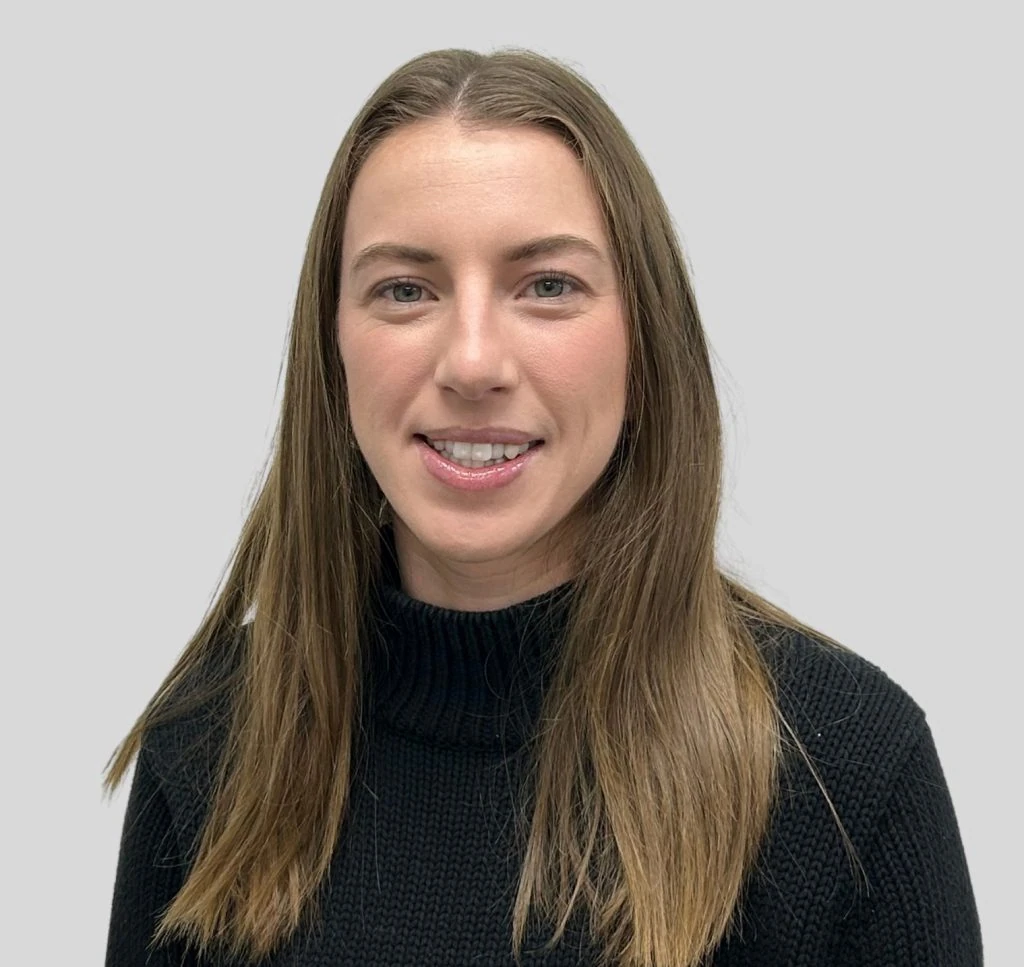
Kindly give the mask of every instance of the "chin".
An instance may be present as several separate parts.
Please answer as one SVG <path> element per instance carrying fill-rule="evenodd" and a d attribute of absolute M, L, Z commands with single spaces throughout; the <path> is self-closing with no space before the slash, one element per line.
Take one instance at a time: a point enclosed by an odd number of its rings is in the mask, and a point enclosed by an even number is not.
<path fill-rule="evenodd" d="M 460 563 L 485 563 L 517 554 L 532 545 L 536 539 L 536 530 L 519 520 L 489 520 L 481 515 L 477 520 L 466 514 L 460 521 L 460 513 L 455 512 L 439 517 L 435 515 L 425 525 L 414 517 L 404 519 L 401 525 L 396 519 L 396 527 L 404 526 L 412 538 L 429 553 Z"/>

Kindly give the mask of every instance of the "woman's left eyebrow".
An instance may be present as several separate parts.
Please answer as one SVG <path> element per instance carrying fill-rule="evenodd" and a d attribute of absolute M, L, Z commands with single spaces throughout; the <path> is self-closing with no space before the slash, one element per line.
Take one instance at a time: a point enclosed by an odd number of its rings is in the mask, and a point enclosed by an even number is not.
<path fill-rule="evenodd" d="M 534 239 L 507 248 L 503 254 L 506 261 L 512 262 L 523 261 L 542 255 L 553 255 L 574 252 L 588 256 L 602 262 L 607 262 L 606 256 L 599 247 L 584 237 L 572 234 L 558 234 Z"/>
<path fill-rule="evenodd" d="M 599 247 L 584 237 L 572 234 L 557 234 L 533 239 L 507 247 L 501 254 L 506 262 L 519 262 L 543 255 L 554 255 L 574 252 L 585 255 L 602 263 L 607 263 L 607 257 Z M 351 271 L 354 276 L 372 264 L 381 261 L 402 261 L 425 265 L 442 261 L 441 256 L 430 250 L 400 243 L 380 242 L 364 248 L 353 260 Z"/>

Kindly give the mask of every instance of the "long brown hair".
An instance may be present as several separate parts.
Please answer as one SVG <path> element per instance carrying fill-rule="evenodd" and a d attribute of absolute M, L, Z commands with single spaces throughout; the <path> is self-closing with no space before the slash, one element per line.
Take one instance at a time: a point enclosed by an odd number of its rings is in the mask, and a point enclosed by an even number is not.
<path fill-rule="evenodd" d="M 608 964 L 678 967 L 695 964 L 723 938 L 768 826 L 784 745 L 797 741 L 777 708 L 771 675 L 752 627 L 792 628 L 831 642 L 726 574 L 714 558 L 723 464 L 720 416 L 705 336 L 668 210 L 646 165 L 623 127 L 595 89 L 569 67 L 531 52 L 443 50 L 416 57 L 386 79 L 355 118 L 331 164 L 309 238 L 293 315 L 283 401 L 268 472 L 244 525 L 220 592 L 173 669 L 108 763 L 106 790 L 116 789 L 148 731 L 208 697 L 181 687 L 234 655 L 230 715 L 213 795 L 189 876 L 160 921 L 157 933 L 259 959 L 299 928 L 329 867 L 348 802 L 366 637 L 367 597 L 380 569 L 382 493 L 351 440 L 346 385 L 336 335 L 343 225 L 353 180 L 370 151 L 400 125 L 441 116 L 483 126 L 536 125 L 557 133 L 577 155 L 600 200 L 630 328 L 630 353 L 626 421 L 608 468 L 577 508 L 589 521 L 576 544 L 576 588 L 558 669 L 546 696 L 534 748 L 532 813 L 513 918 L 514 950 L 520 955 L 529 911 L 537 908 L 562 934 L 577 903 L 584 902 Z M 247 647 L 230 651 L 250 613 Z"/>

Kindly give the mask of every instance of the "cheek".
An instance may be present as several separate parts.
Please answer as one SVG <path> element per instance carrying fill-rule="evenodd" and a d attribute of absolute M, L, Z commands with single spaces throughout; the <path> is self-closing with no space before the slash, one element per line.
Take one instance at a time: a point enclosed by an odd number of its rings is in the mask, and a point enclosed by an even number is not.
<path fill-rule="evenodd" d="M 606 459 L 609 448 L 618 436 L 625 415 L 626 401 L 627 347 L 624 335 L 618 336 L 614 327 L 592 333 L 579 333 L 565 342 L 549 343 L 544 353 L 534 356 L 531 361 L 530 378 L 545 406 L 574 444 L 583 448 L 578 455 L 589 466 L 590 459 Z M 585 474 L 590 471 L 581 463 L 577 469 Z"/>
<path fill-rule="evenodd" d="M 602 370 L 605 381 L 605 389 L 610 404 L 614 406 L 621 417 L 625 408 L 626 394 L 626 386 L 629 364 L 629 339 L 626 322 L 619 316 L 613 326 L 608 327 L 604 336 L 597 348 L 595 366 Z"/>
<path fill-rule="evenodd" d="M 424 354 L 398 340 L 389 337 L 385 330 L 350 333 L 346 338 L 339 338 L 341 359 L 345 372 L 349 399 L 354 419 L 362 423 L 393 423 L 423 384 L 425 359 Z"/>
<path fill-rule="evenodd" d="M 563 399 L 580 402 L 585 399 L 591 412 L 619 408 L 624 398 L 628 358 L 628 348 L 624 327 L 617 320 L 610 320 L 606 323 L 595 327 L 593 331 L 581 334 L 547 355 L 545 367 L 549 375 L 548 385 Z"/>
<path fill-rule="evenodd" d="M 359 333 L 346 332 L 345 327 L 347 323 L 343 320 L 339 325 L 339 343 L 341 360 L 344 371 L 348 397 L 352 420 L 357 429 L 364 427 L 368 421 L 370 415 L 378 411 L 380 402 L 375 398 L 381 389 L 372 376 L 376 365 L 372 342 Z"/>

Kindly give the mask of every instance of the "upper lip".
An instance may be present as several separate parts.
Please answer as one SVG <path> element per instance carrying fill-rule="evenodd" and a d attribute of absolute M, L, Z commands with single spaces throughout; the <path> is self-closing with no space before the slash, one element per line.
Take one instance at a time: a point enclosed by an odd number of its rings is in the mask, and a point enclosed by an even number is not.
<path fill-rule="evenodd" d="M 422 431 L 422 435 L 433 441 L 443 440 L 456 442 L 479 443 L 510 443 L 519 445 L 541 441 L 538 437 L 511 428 L 490 426 L 480 428 L 448 427 L 432 430 Z"/>

